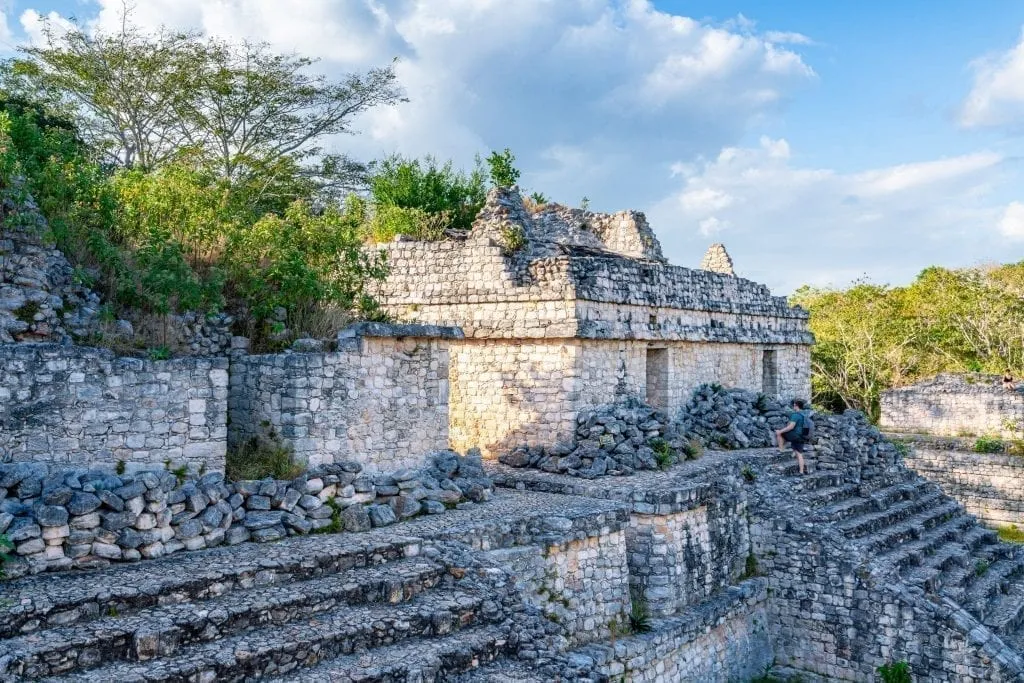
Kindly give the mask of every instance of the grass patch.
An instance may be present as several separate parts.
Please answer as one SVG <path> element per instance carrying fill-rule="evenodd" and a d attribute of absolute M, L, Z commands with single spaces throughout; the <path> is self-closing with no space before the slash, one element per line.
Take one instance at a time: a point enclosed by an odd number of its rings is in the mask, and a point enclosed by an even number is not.
<path fill-rule="evenodd" d="M 649 605 L 645 596 L 639 591 L 631 591 L 631 606 L 629 618 L 629 627 L 631 632 L 635 634 L 649 633 L 652 627 Z"/>
<path fill-rule="evenodd" d="M 910 447 L 908 443 L 904 441 L 900 440 L 892 440 L 891 442 L 898 455 L 905 458 L 909 455 L 910 451 Z"/>
<path fill-rule="evenodd" d="M 293 454 L 290 448 L 270 438 L 253 437 L 237 447 L 229 450 L 226 459 L 226 475 L 229 480 L 237 481 L 270 478 L 282 480 L 293 479 L 304 471 L 304 466 L 293 462 Z"/>
<path fill-rule="evenodd" d="M 741 471 L 741 474 L 747 483 L 752 483 L 756 481 L 757 476 L 755 472 L 751 469 L 749 465 L 744 465 Z"/>
<path fill-rule="evenodd" d="M 343 524 L 341 518 L 341 508 L 333 497 L 326 499 L 325 504 L 331 508 L 332 512 L 330 524 L 324 527 L 312 531 L 313 534 L 331 534 L 343 531 Z"/>
<path fill-rule="evenodd" d="M 911 670 L 909 664 L 904 660 L 899 662 L 886 664 L 878 668 L 878 673 L 883 683 L 912 683 Z"/>
<path fill-rule="evenodd" d="M 169 360 L 172 355 L 170 348 L 166 346 L 157 346 L 149 349 L 147 353 L 149 360 L 154 361 L 158 361 Z"/>
<path fill-rule="evenodd" d="M 1005 525 L 1007 526 L 1002 526 L 997 529 L 1000 540 L 1006 542 L 1011 543 L 1024 544 L 1024 530 L 1022 530 L 1016 525 Z"/>
<path fill-rule="evenodd" d="M 683 452 L 688 460 L 696 460 L 700 458 L 704 455 L 704 447 L 700 440 L 696 438 L 691 438 L 683 447 Z"/>

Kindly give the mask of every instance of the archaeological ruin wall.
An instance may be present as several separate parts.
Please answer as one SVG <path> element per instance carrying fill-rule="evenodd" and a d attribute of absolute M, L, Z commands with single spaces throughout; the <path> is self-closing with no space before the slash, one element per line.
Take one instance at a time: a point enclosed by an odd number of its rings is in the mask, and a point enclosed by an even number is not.
<path fill-rule="evenodd" d="M 427 453 L 448 448 L 449 344 L 462 336 L 458 329 L 423 326 L 362 323 L 341 331 L 338 351 L 239 356 L 232 361 L 230 404 L 230 442 L 237 445 L 253 437 L 273 437 L 292 449 L 297 460 L 312 466 L 345 460 L 357 462 L 373 473 L 417 466 Z"/>
<path fill-rule="evenodd" d="M 880 427 L 888 431 L 939 436 L 988 436 L 1017 438 L 1024 429 L 1024 392 L 1003 389 L 999 376 L 977 375 L 953 375 L 945 374 L 917 384 L 888 390 L 882 393 Z"/>
<path fill-rule="evenodd" d="M 106 350 L 46 343 L 0 345 L 0 455 L 4 461 L 41 462 L 53 467 L 86 466 L 145 468 L 186 465 L 194 469 L 223 470 L 227 441 L 228 360 L 224 358 L 187 358 L 157 361 L 118 357 Z"/>
<path fill-rule="evenodd" d="M 466 338 L 452 344 L 451 435 L 454 448 L 478 447 L 491 459 L 519 445 L 540 445 L 571 440 L 576 413 L 632 395 L 673 414 L 683 407 L 695 388 L 707 382 L 745 388 L 780 397 L 810 395 L 810 335 L 805 314 L 757 283 L 723 273 L 667 265 L 646 222 L 632 215 L 579 214 L 558 207 L 529 215 L 517 194 L 495 190 L 467 238 L 434 242 L 398 241 L 383 246 L 392 273 L 375 294 L 394 318 L 423 324 L 458 325 Z M 618 234 L 634 234 L 626 248 L 595 226 L 617 224 Z M 524 236 L 514 250 L 506 242 L 510 231 Z"/>

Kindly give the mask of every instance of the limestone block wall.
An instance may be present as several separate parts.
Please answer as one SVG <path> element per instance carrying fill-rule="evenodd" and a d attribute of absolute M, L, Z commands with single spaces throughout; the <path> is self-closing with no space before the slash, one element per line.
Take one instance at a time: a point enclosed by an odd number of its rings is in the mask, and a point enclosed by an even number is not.
<path fill-rule="evenodd" d="M 1016 455 L 973 453 L 969 443 L 956 440 L 928 439 L 913 443 L 903 459 L 905 464 L 922 476 L 940 485 L 945 493 L 956 499 L 967 511 L 993 526 L 1017 525 L 1024 528 L 1024 467 L 1024 458 Z"/>
<path fill-rule="evenodd" d="M 8 461 L 31 461 L 58 467 L 91 465 L 114 468 L 120 460 L 133 467 L 162 466 L 169 460 L 175 468 L 185 463 L 194 469 L 223 470 L 227 439 L 228 359 L 186 358 L 163 361 L 119 358 L 107 350 L 55 344 L 0 344 L 0 457 Z"/>
<path fill-rule="evenodd" d="M 457 341 L 451 346 L 451 442 L 456 451 L 477 447 L 491 460 L 519 445 L 551 445 L 572 440 L 577 412 L 614 401 L 618 396 L 636 396 L 673 414 L 684 406 L 699 385 L 710 382 L 757 391 L 763 390 L 765 346 L 748 344 L 674 342 L 662 344 L 635 341 L 576 339 L 507 341 L 492 339 Z M 809 349 L 801 346 L 773 347 L 777 365 L 778 397 L 810 396 Z"/>
<path fill-rule="evenodd" d="M 776 663 L 832 681 L 875 681 L 877 666 L 906 659 L 919 680 L 974 683 L 1017 680 L 1018 672 L 1005 662 L 1017 657 L 996 638 L 976 640 L 973 631 L 984 633 L 984 627 L 966 612 L 947 603 L 937 603 L 899 589 L 897 582 L 884 579 L 876 582 L 856 557 L 843 547 L 843 538 L 831 539 L 795 529 L 792 523 L 780 518 L 759 521 L 752 526 L 753 549 L 768 580 L 770 593 L 769 610 L 775 638 Z"/>
<path fill-rule="evenodd" d="M 344 338 L 345 348 L 333 353 L 294 353 L 240 357 L 232 363 L 230 412 L 231 418 L 230 440 L 233 444 L 271 431 L 294 450 L 295 456 L 311 466 L 345 460 L 358 462 L 371 472 L 388 471 L 418 465 L 425 454 L 448 448 L 449 342 L 462 335 L 457 330 L 406 326 L 380 326 L 372 329 L 363 325 Z"/>
<path fill-rule="evenodd" d="M 609 646 L 592 646 L 583 651 L 597 662 L 596 670 L 610 680 L 627 680 L 633 683 L 676 683 L 680 681 L 758 681 L 775 661 L 772 631 L 768 618 L 766 586 L 762 580 L 755 580 L 738 587 L 730 589 L 698 610 L 679 617 L 671 617 L 661 621 L 659 630 L 647 637 L 626 639 Z"/>
<path fill-rule="evenodd" d="M 929 434 L 939 436 L 989 435 L 1017 438 L 1024 430 L 1024 392 L 1003 390 L 998 376 L 974 375 L 940 375 L 932 379 L 915 385 L 890 390 L 882 393 L 880 428 L 899 432 Z"/>
<path fill-rule="evenodd" d="M 689 606 L 698 604 L 734 583 L 744 570 L 750 546 L 744 498 L 722 492 L 723 496 L 693 508 L 665 514 L 632 513 L 627 533 L 630 579 L 633 588 L 645 597 L 653 615 L 665 616 L 676 614 Z"/>

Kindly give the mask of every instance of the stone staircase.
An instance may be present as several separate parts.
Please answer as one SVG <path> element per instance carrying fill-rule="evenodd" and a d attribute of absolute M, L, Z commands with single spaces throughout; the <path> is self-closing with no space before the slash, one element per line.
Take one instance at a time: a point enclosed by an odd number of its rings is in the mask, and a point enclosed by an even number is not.
<path fill-rule="evenodd" d="M 831 525 L 872 560 L 879 572 L 890 572 L 907 586 L 924 591 L 925 595 L 953 601 L 1002 638 L 1007 645 L 1024 653 L 1024 547 L 1000 542 L 996 532 L 983 526 L 937 486 L 908 470 L 901 470 L 869 483 L 849 483 L 839 470 L 821 469 L 804 477 L 794 478 L 792 487 L 810 511 L 809 523 Z M 786 464 L 777 467 L 782 474 L 795 476 L 797 466 Z"/>
<path fill-rule="evenodd" d="M 283 543 L 272 548 L 286 557 L 278 558 L 265 547 L 242 546 L 186 555 L 107 571 L 31 577 L 6 585 L 0 623 L 3 642 L 0 675 L 13 680 L 113 681 L 224 681 L 293 676 L 293 680 L 369 681 L 434 679 L 440 675 L 464 671 L 503 654 L 509 642 L 508 629 L 500 623 L 506 615 L 501 593 L 433 546 L 421 557 L 422 546 L 416 540 L 375 538 L 311 552 L 309 544 Z"/>

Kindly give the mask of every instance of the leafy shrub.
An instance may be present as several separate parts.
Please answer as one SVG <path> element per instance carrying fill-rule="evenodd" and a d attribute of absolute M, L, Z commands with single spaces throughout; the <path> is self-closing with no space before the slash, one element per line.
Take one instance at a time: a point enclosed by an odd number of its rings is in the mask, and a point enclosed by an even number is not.
<path fill-rule="evenodd" d="M 527 242 L 525 233 L 520 225 L 508 225 L 502 227 L 501 232 L 504 250 L 505 254 L 512 254 L 519 251 L 525 246 Z"/>
<path fill-rule="evenodd" d="M 419 160 L 393 156 L 381 161 L 370 183 L 370 194 L 376 213 L 386 215 L 377 226 L 371 228 L 370 235 L 379 241 L 391 240 L 395 234 L 429 237 L 439 227 L 434 222 L 432 230 L 426 230 L 427 216 L 441 216 L 432 220 L 440 223 L 441 229 L 469 230 L 486 197 L 484 177 L 479 161 L 474 169 L 467 174 L 454 169 L 451 160 L 441 165 L 432 156 Z M 388 209 L 413 210 L 395 212 Z"/>
<path fill-rule="evenodd" d="M 1000 439 L 984 436 L 977 439 L 973 447 L 974 452 L 981 453 L 999 453 L 1003 452 L 1004 448 L 1003 442 Z"/>
<path fill-rule="evenodd" d="M 664 471 L 670 468 L 677 460 L 677 455 L 675 451 L 668 442 L 660 438 L 653 438 L 648 443 L 649 447 L 654 451 L 655 458 L 659 468 Z"/>
<path fill-rule="evenodd" d="M 986 560 L 982 559 L 978 560 L 975 566 L 975 572 L 978 577 L 984 576 L 990 568 L 990 563 Z"/>
<path fill-rule="evenodd" d="M 489 169 L 489 173 L 491 181 L 496 187 L 507 188 L 511 188 L 517 184 L 521 174 L 519 170 L 515 168 L 515 157 L 509 149 L 505 148 L 503 152 L 492 152 L 488 157 L 486 161 Z"/>
<path fill-rule="evenodd" d="M 5 565 L 10 560 L 10 552 L 14 548 L 13 544 L 6 535 L 0 534 L 0 580 L 6 576 Z"/>
<path fill-rule="evenodd" d="M 755 472 L 748 465 L 744 465 L 741 471 L 741 475 L 747 483 L 751 483 L 755 482 L 757 477 Z"/>
<path fill-rule="evenodd" d="M 13 311 L 12 312 L 15 318 L 24 323 L 29 325 L 33 323 L 37 314 L 38 314 L 41 309 L 41 305 L 37 302 L 33 301 L 28 301 Z"/>
<path fill-rule="evenodd" d="M 171 351 L 166 345 L 149 349 L 148 356 L 150 360 L 157 361 L 168 360 L 171 356 Z"/>
<path fill-rule="evenodd" d="M 272 438 L 253 437 L 241 445 L 228 451 L 226 461 L 226 477 L 234 481 L 263 479 L 269 477 L 275 479 L 294 479 L 305 469 L 294 461 L 291 449 L 281 444 Z"/>
<path fill-rule="evenodd" d="M 912 683 L 911 670 L 909 664 L 904 660 L 899 662 L 886 664 L 878 668 L 879 675 L 884 683 Z"/>
<path fill-rule="evenodd" d="M 683 452 L 688 460 L 696 460 L 702 457 L 704 453 L 704 445 L 698 438 L 691 438 L 683 447 Z"/>

